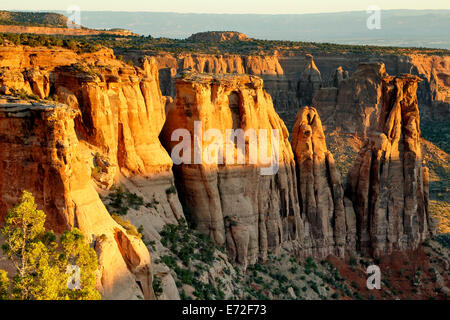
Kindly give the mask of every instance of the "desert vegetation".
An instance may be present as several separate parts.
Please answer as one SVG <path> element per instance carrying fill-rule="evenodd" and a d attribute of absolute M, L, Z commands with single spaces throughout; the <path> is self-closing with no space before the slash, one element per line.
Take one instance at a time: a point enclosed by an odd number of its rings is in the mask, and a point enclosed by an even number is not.
<path fill-rule="evenodd" d="M 0 230 L 5 241 L 2 247 L 4 253 L 14 265 L 14 273 L 8 275 L 6 271 L 0 269 L 0 299 L 39 300 L 92 300 L 100 299 L 100 293 L 95 289 L 96 277 L 95 272 L 98 268 L 96 254 L 86 241 L 82 233 L 77 228 L 65 232 L 59 237 L 51 231 L 45 229 L 44 225 L 46 217 L 44 212 L 37 209 L 33 195 L 25 191 L 22 196 L 20 202 L 8 212 L 4 227 Z M 73 281 L 68 270 L 69 266 L 78 266 L 80 270 L 80 286 L 71 291 L 68 285 L 69 281 Z"/>
<path fill-rule="evenodd" d="M 88 36 L 20 34 L 0 33 L 0 44 L 11 43 L 18 45 L 57 47 L 64 47 L 79 52 L 94 52 L 103 47 L 116 49 L 143 50 L 158 52 L 168 52 L 176 54 L 185 52 L 194 53 L 219 54 L 260 55 L 272 54 L 276 51 L 287 51 L 295 53 L 309 53 L 313 54 L 324 53 L 361 54 L 395 54 L 399 55 L 416 53 L 438 55 L 449 55 L 449 50 L 441 49 L 416 48 L 412 47 L 408 48 L 385 46 L 353 45 L 346 45 L 330 43 L 324 43 L 289 41 L 264 40 L 252 39 L 244 41 L 227 41 L 219 42 L 197 41 L 185 39 L 157 38 L 150 36 L 129 36 L 103 34 Z"/>

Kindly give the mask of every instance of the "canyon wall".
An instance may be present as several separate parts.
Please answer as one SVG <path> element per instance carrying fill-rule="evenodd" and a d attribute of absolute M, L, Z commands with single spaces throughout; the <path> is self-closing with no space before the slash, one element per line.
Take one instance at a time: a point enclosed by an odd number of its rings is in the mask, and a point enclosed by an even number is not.
<path fill-rule="evenodd" d="M 418 88 L 419 107 L 424 118 L 443 121 L 450 115 L 450 85 L 449 81 L 450 57 L 417 54 L 401 55 L 374 53 L 315 53 L 312 61 L 312 55 L 290 51 L 279 51 L 272 55 L 229 55 L 195 54 L 184 53 L 178 54 L 160 53 L 132 50 L 128 51 L 118 50 L 118 54 L 121 54 L 138 62 L 144 55 L 154 55 L 160 72 L 161 88 L 164 95 L 175 97 L 175 85 L 174 76 L 185 69 L 190 67 L 193 71 L 215 73 L 244 73 L 260 76 L 264 81 L 266 90 L 272 97 L 275 108 L 285 122 L 290 133 L 295 123 L 295 118 L 300 106 L 309 105 L 317 90 L 322 87 L 338 87 L 338 78 L 345 79 L 356 71 L 360 63 L 371 61 L 384 61 L 388 73 L 395 74 L 407 73 L 417 75 L 423 79 Z"/>
<path fill-rule="evenodd" d="M 138 36 L 138 35 L 128 30 L 123 29 L 111 30 L 100 30 L 90 29 L 82 27 L 78 28 L 60 27 L 46 27 L 30 26 L 8 25 L 0 25 L 0 32 L 5 33 L 34 34 L 57 35 L 89 36 L 96 35 L 100 35 L 104 34 L 106 35 L 129 36 Z"/>
<path fill-rule="evenodd" d="M 324 88 L 318 91 L 313 101 L 313 103 L 320 115 L 323 123 L 326 128 L 328 134 L 338 130 L 340 135 L 346 135 L 357 136 L 364 139 L 377 121 L 380 115 L 383 98 L 382 93 L 382 80 L 387 74 L 384 63 L 361 63 L 358 68 L 349 79 L 341 81 L 338 88 Z"/>
<path fill-rule="evenodd" d="M 147 197 L 161 203 L 157 211 L 163 221 L 175 222 L 183 215 L 181 206 L 176 195 L 167 195 L 165 191 L 173 185 L 172 162 L 169 156 L 160 143 L 158 137 L 165 120 L 165 108 L 166 98 L 162 96 L 159 86 L 158 71 L 152 58 L 142 61 L 143 68 L 131 67 L 116 59 L 111 50 L 104 49 L 95 53 L 78 55 L 69 50 L 20 47 L 0 47 L 0 85 L 4 92 L 23 90 L 40 98 L 53 98 L 81 112 L 74 118 L 76 131 L 82 142 L 88 147 L 85 156 L 90 168 L 95 171 L 94 177 L 100 188 L 109 189 L 120 176 L 124 176 L 132 188 L 136 188 Z"/>
<path fill-rule="evenodd" d="M 23 190 L 29 191 L 35 196 L 37 205 L 46 212 L 46 227 L 58 233 L 76 227 L 80 229 L 97 252 L 100 267 L 97 287 L 105 299 L 150 299 L 154 297 L 152 286 L 153 277 L 150 257 L 147 249 L 140 239 L 130 234 L 111 218 L 90 181 L 90 171 L 83 158 L 83 146 L 79 143 L 74 127 L 74 119 L 78 112 L 64 105 L 32 103 L 15 99 L 1 97 L 0 102 L 0 188 L 0 220 L 4 220 L 7 213 L 19 200 Z"/>
<path fill-rule="evenodd" d="M 82 187 L 85 200 L 96 204 L 84 206 L 82 210 L 87 224 L 103 224 L 112 230 L 112 218 L 97 221 L 97 210 L 102 216 L 108 213 L 99 200 L 97 191 L 104 196 L 108 196 L 108 189 L 117 184 L 123 185 L 152 205 L 132 214 L 129 219 L 137 225 L 145 225 L 144 235 L 149 239 L 158 239 L 158 233 L 166 223 L 177 223 L 184 215 L 176 192 L 166 192 L 173 187 L 172 161 L 160 143 L 158 137 L 165 120 L 165 99 L 159 90 L 158 71 L 153 60 L 149 59 L 143 62 L 143 68 L 133 68 L 114 58 L 112 51 L 105 49 L 95 53 L 78 55 L 69 50 L 22 47 L 0 47 L 0 86 L 2 92 L 30 99 L 56 100 L 65 104 L 74 112 L 72 119 L 65 120 L 73 124 L 75 130 L 69 134 L 78 139 L 76 150 L 70 150 L 87 169 L 80 179 L 70 174 L 67 182 L 57 184 L 40 176 L 41 171 L 35 173 L 34 179 L 40 179 L 49 184 L 46 189 L 31 180 L 24 181 L 17 185 L 16 194 L 21 187 L 37 194 L 37 202 L 49 216 L 48 226 L 59 232 L 76 225 L 74 221 L 77 213 L 69 214 L 64 211 L 72 205 L 72 201 L 61 202 L 75 185 L 71 181 L 81 179 L 86 184 L 92 179 L 96 186 Z M 119 252 L 112 244 L 105 244 L 109 253 L 98 256 L 100 264 L 104 270 L 106 285 L 118 287 L 103 293 L 104 298 L 124 298 L 129 290 L 122 289 L 120 267 L 115 273 L 114 264 Z M 150 268 L 148 252 L 140 239 L 133 240 L 137 245 L 121 234 L 116 234 L 116 241 L 121 250 L 130 270 L 141 268 L 137 257 L 142 254 L 135 250 L 133 246 L 147 253 L 148 261 L 143 264 Z M 144 292 L 148 281 L 140 280 L 141 274 L 137 272 L 132 276 L 124 276 L 123 282 L 134 288 L 138 280 Z M 18 198 L 4 194 L 6 204 L 1 209 L 3 217 L 7 209 Z M 81 228 L 88 238 L 97 233 L 88 228 Z M 67 167 L 74 166 L 73 158 L 64 160 Z M 36 159 L 34 168 L 38 171 L 42 159 Z M 49 153 L 57 152 L 49 147 L 44 151 Z M 11 153 L 10 158 L 13 163 L 16 155 Z M 14 162 L 18 167 L 16 171 L 20 169 L 20 161 Z M 4 117 L 9 118 L 10 113 L 6 113 Z M 54 194 L 54 199 L 48 194 Z"/>

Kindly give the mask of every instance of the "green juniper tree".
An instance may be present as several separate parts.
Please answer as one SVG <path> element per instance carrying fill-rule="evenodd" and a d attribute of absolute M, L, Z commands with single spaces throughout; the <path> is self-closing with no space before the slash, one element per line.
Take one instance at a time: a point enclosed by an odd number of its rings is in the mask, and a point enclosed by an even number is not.
<path fill-rule="evenodd" d="M 96 279 L 95 272 L 98 268 L 96 253 L 85 241 L 81 231 L 77 229 L 64 232 L 59 241 L 53 232 L 47 232 L 44 226 L 46 217 L 44 212 L 37 209 L 33 195 L 28 192 L 24 191 L 19 204 L 9 211 L 5 221 L 5 225 L 1 232 L 5 240 L 3 251 L 12 262 L 16 272 L 10 285 L 6 272 L 0 272 L 0 299 L 40 300 L 85 299 L 93 300 L 100 299 L 100 294 L 95 288 Z M 70 265 L 76 265 L 80 270 L 80 287 L 74 290 L 68 289 L 68 282 L 71 276 L 67 271 Z"/>

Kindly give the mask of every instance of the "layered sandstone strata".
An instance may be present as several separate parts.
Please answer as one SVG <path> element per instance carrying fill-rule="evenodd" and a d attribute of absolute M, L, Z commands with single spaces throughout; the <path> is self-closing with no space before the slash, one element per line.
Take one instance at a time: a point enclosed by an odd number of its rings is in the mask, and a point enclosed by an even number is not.
<path fill-rule="evenodd" d="M 183 215 L 181 206 L 175 193 L 167 195 L 165 191 L 173 185 L 172 162 L 169 156 L 160 143 L 158 137 L 165 120 L 165 107 L 166 99 L 162 96 L 159 86 L 158 71 L 154 59 L 143 59 L 142 68 L 132 67 L 114 58 L 112 50 L 104 49 L 97 52 L 78 55 L 70 50 L 21 47 L 1 47 L 0 52 L 0 86 L 11 92 L 21 90 L 42 98 L 50 97 L 68 105 L 81 112 L 75 118 L 75 129 L 78 135 L 87 148 L 83 155 L 93 171 L 93 175 L 99 187 L 109 189 L 123 175 L 127 180 L 120 179 L 121 183 L 131 182 L 130 189 L 134 189 L 148 199 L 153 199 L 160 204 L 157 209 L 158 216 L 165 222 L 175 223 Z"/>
<path fill-rule="evenodd" d="M 346 249 L 354 251 L 356 222 L 353 210 L 346 198 L 347 209 L 344 205 L 344 193 L 340 174 L 336 166 L 333 156 L 327 149 L 325 138 L 320 118 L 315 108 L 311 107 L 304 107 L 299 110 L 293 132 L 292 146 L 297 166 L 298 192 L 301 211 L 301 216 L 305 226 L 305 233 L 302 238 L 304 249 L 310 255 L 323 258 L 331 254 L 343 257 Z"/>
<path fill-rule="evenodd" d="M 162 133 L 163 142 L 169 151 L 173 153 L 179 143 L 179 137 L 172 138 L 172 134 L 181 128 L 189 131 L 188 143 L 193 152 L 189 155 L 183 154 L 191 164 L 184 162 L 174 167 L 179 195 L 198 225 L 198 230 L 209 235 L 220 245 L 226 244 L 231 258 L 245 267 L 249 263 L 254 263 L 259 259 L 265 261 L 268 249 L 277 249 L 283 241 L 295 240 L 304 232 L 299 212 L 294 159 L 288 139 L 286 127 L 274 110 L 271 98 L 263 89 L 263 83 L 260 78 L 246 75 L 209 75 L 189 72 L 182 74 L 177 80 L 177 93 L 174 103 L 168 107 L 166 123 Z M 213 145 L 219 150 L 232 150 L 226 153 L 232 155 L 233 160 L 225 156 L 222 164 L 218 161 L 208 161 L 195 162 L 194 145 L 194 135 L 197 126 L 204 133 L 209 129 L 215 129 L 223 137 L 222 141 L 196 135 L 196 144 L 203 142 L 200 148 L 202 154 L 214 150 Z M 262 174 L 269 162 L 263 163 L 262 152 L 252 149 L 262 142 L 261 128 L 267 131 L 268 146 L 263 151 L 267 157 L 275 143 L 270 136 L 273 128 L 279 131 L 279 147 L 278 158 L 270 160 L 280 168 L 269 175 Z M 253 141 L 247 136 L 241 149 L 238 140 L 227 139 L 230 129 L 254 130 L 257 140 Z M 235 164 L 235 154 L 243 154 L 244 164 Z M 257 161 L 252 164 L 249 157 L 258 154 Z M 217 151 L 212 157 L 219 159 Z"/>
<path fill-rule="evenodd" d="M 341 81 L 338 88 L 326 88 L 319 91 L 315 97 L 313 103 L 320 115 L 324 125 L 326 126 L 329 133 L 335 130 L 339 130 L 341 134 L 354 135 L 364 138 L 378 120 L 382 103 L 382 80 L 387 74 L 384 63 L 361 63 L 356 71 L 349 79 Z"/>
<path fill-rule="evenodd" d="M 420 121 L 416 91 L 418 86 L 419 78 L 411 75 L 403 75 L 398 77 L 390 76 L 384 73 L 381 67 L 373 77 L 381 77 L 372 91 L 373 97 L 379 101 L 372 113 L 374 117 L 369 117 L 366 127 L 371 132 L 365 131 L 367 139 L 353 167 L 350 171 L 347 180 L 346 194 L 352 199 L 356 214 L 357 222 L 358 247 L 362 252 L 376 256 L 398 249 L 402 250 L 415 248 L 424 240 L 432 235 L 435 229 L 435 224 L 428 211 L 428 169 L 422 166 L 423 161 L 420 138 Z"/>
<path fill-rule="evenodd" d="M 311 56 L 301 52 L 280 50 L 268 55 L 223 55 L 182 53 L 177 55 L 166 53 L 158 53 L 135 51 L 119 51 L 123 55 L 138 60 L 138 58 L 147 54 L 155 55 L 160 72 L 161 88 L 164 95 L 175 96 L 175 75 L 188 67 L 199 72 L 226 73 L 246 73 L 259 76 L 263 78 L 267 92 L 272 96 L 275 108 L 285 122 L 289 132 L 292 132 L 295 117 L 301 105 L 310 105 L 308 99 L 300 100 L 305 94 L 312 99 L 319 86 L 318 80 L 308 84 L 300 78 L 309 73 L 304 67 L 310 65 Z M 321 88 L 333 86 L 339 88 L 340 76 L 344 81 L 347 77 L 346 72 L 350 75 L 356 72 L 360 63 L 376 59 L 385 63 L 387 71 L 392 74 L 409 73 L 417 75 L 425 80 L 419 84 L 418 95 L 421 113 L 424 117 L 439 120 L 446 119 L 450 113 L 450 91 L 449 74 L 450 56 L 440 56 L 412 54 L 408 56 L 389 55 L 374 53 L 329 53 L 314 53 L 314 63 L 317 67 L 313 68 L 316 80 L 318 74 L 315 69 L 319 70 L 322 79 Z M 250 69 L 248 61 L 258 61 Z M 302 91 L 298 84 L 302 81 Z M 340 72 L 340 67 L 346 71 Z"/>
<path fill-rule="evenodd" d="M 0 52 L 0 87 L 11 93 L 21 91 L 29 95 L 33 94 L 41 98 L 57 100 L 66 104 L 75 112 L 74 119 L 76 135 L 80 141 L 76 156 L 87 166 L 88 174 L 85 181 L 93 180 L 96 184 L 91 197 L 98 197 L 97 190 L 105 197 L 113 184 L 124 185 L 126 189 L 142 197 L 146 205 L 137 210 L 131 210 L 127 219 L 137 226 L 144 225 L 143 234 L 150 240 L 158 241 L 160 237 L 158 233 L 166 223 L 175 223 L 183 217 L 183 211 L 176 192 L 166 192 L 173 187 L 172 161 L 157 138 L 165 121 L 165 99 L 161 94 L 158 83 L 158 71 L 152 59 L 143 61 L 143 68 L 132 67 L 116 59 L 111 50 L 104 49 L 97 52 L 78 55 L 70 50 L 22 47 L 1 47 Z M 56 231 L 65 229 L 67 224 L 58 210 L 45 207 L 50 217 L 49 222 Z M 111 285 L 120 282 L 121 276 L 110 271 L 110 275 L 105 278 Z M 104 298 L 123 297 L 116 292 L 104 294 Z M 59 197 L 58 190 L 66 192 L 71 190 L 69 185 L 60 190 L 55 187 L 55 197 Z M 107 255 L 98 258 L 106 264 L 111 263 Z M 64 204 L 60 203 L 58 208 L 63 208 Z M 115 256 L 111 254 L 111 259 L 116 260 Z M 130 261 L 135 261 L 133 254 Z M 136 280 L 130 282 L 135 285 Z"/>
<path fill-rule="evenodd" d="M 33 34 L 60 35 L 86 36 L 99 35 L 106 35 L 129 36 L 140 36 L 126 29 L 100 30 L 91 29 L 83 28 L 74 28 L 48 27 L 30 26 L 8 25 L 0 25 L 0 32 L 5 33 Z"/>
<path fill-rule="evenodd" d="M 96 66 L 79 63 L 55 68 L 54 73 L 54 87 L 59 99 L 81 110 L 81 118 L 77 119 L 77 128 L 87 142 L 98 148 L 109 157 L 112 163 L 120 167 L 122 173 L 128 176 L 139 174 L 141 175 L 162 173 L 170 171 L 171 161 L 159 142 L 158 136 L 164 122 L 165 115 L 164 108 L 165 103 L 158 87 L 158 74 L 153 72 L 151 61 L 146 61 L 142 70 L 119 64 L 116 60 L 99 62 Z"/>
<path fill-rule="evenodd" d="M 64 105 L 32 103 L 9 98 L 1 98 L 0 103 L 0 184 L 0 220 L 3 220 L 7 213 L 18 201 L 23 190 L 27 190 L 35 196 L 38 207 L 47 213 L 46 226 L 58 233 L 74 227 L 79 228 L 97 251 L 100 269 L 98 288 L 105 299 L 124 299 L 153 298 L 151 261 L 148 250 L 140 239 L 129 234 L 111 218 L 90 181 L 90 171 L 83 158 L 83 146 L 79 143 L 74 127 L 74 119 L 78 112 Z"/>

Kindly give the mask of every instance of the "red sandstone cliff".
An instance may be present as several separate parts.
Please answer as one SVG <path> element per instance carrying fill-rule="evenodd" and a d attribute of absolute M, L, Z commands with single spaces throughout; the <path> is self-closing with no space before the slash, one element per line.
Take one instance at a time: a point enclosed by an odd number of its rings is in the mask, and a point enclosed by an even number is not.
<path fill-rule="evenodd" d="M 149 253 L 147 249 L 140 239 L 129 234 L 111 218 L 90 181 L 90 171 L 82 156 L 83 147 L 79 142 L 74 129 L 74 118 L 78 112 L 64 105 L 30 103 L 14 99 L 1 97 L 0 102 L 0 183 L 0 220 L 3 220 L 6 214 L 18 201 L 23 190 L 31 191 L 36 199 L 36 203 L 47 213 L 46 226 L 58 233 L 76 226 L 81 230 L 97 251 L 100 269 L 100 275 L 97 287 L 105 299 L 124 299 L 153 298 L 152 281 L 153 277 Z"/>
<path fill-rule="evenodd" d="M 231 258 L 245 267 L 248 263 L 253 264 L 260 260 L 265 261 L 269 249 L 276 250 L 284 242 L 298 239 L 303 229 L 300 219 L 296 189 L 295 168 L 287 131 L 282 121 L 274 110 L 271 98 L 263 89 L 263 83 L 260 78 L 246 75 L 212 75 L 193 73 L 185 73 L 176 80 L 177 93 L 174 103 L 168 106 L 168 113 L 162 136 L 165 145 L 171 153 L 179 141 L 171 141 L 172 134 L 176 129 L 184 128 L 194 137 L 194 121 L 200 121 L 203 134 L 209 129 L 217 129 L 224 137 L 222 141 L 216 141 L 217 146 L 225 150 L 230 146 L 234 153 L 239 154 L 237 142 L 226 141 L 227 129 L 255 130 L 257 137 L 261 138 L 258 129 L 266 129 L 270 149 L 273 145 L 270 136 L 272 128 L 279 130 L 279 158 L 274 160 L 279 167 L 279 171 L 269 175 L 261 175 L 261 168 L 268 167 L 261 159 L 261 154 L 252 148 L 258 146 L 247 137 L 245 141 L 245 164 L 232 164 L 225 155 L 223 165 L 217 161 L 211 164 L 205 161 L 195 164 L 181 164 L 174 167 L 181 197 L 185 205 L 190 208 L 198 225 L 198 230 L 209 235 L 219 244 L 226 244 Z M 249 160 L 250 155 L 257 155 L 257 163 L 251 164 Z M 209 145 L 207 139 L 201 149 L 202 154 Z M 193 161 L 193 153 L 187 158 Z"/>
<path fill-rule="evenodd" d="M 71 212 L 74 200 L 70 200 L 72 189 L 79 188 L 85 191 L 73 193 L 80 197 L 78 207 L 86 222 L 87 227 L 81 228 L 88 238 L 105 230 L 106 235 L 116 236 L 116 242 L 104 244 L 106 253 L 98 255 L 100 264 L 104 269 L 102 280 L 106 288 L 102 295 L 106 298 L 129 298 L 139 291 L 136 280 L 140 281 L 147 299 L 151 296 L 145 292 L 151 278 L 141 279 L 144 267 L 150 270 L 148 252 L 141 240 L 129 240 L 129 237 L 112 232 L 116 226 L 99 200 L 97 192 L 90 184 L 91 176 L 97 190 L 106 190 L 116 183 L 122 184 L 155 205 L 143 208 L 140 214 L 133 213 L 129 218 L 136 224 L 146 224 L 146 237 L 155 237 L 165 223 L 175 223 L 184 216 L 176 193 L 165 192 L 173 185 L 172 161 L 160 143 L 158 137 L 165 120 L 165 101 L 158 87 L 158 72 L 152 59 L 144 61 L 143 68 L 133 68 L 115 59 L 110 49 L 91 54 L 78 55 L 69 50 L 20 47 L 1 47 L 0 52 L 0 85 L 4 92 L 17 92 L 21 90 L 42 98 L 52 97 L 69 106 L 73 115 L 64 119 L 61 115 L 65 127 L 74 127 L 71 132 L 61 132 L 62 140 L 67 133 L 75 142 L 76 148 L 65 150 L 71 154 L 63 157 L 65 167 L 59 168 L 62 172 L 47 172 L 40 169 L 51 154 L 58 153 L 59 140 L 41 150 L 43 157 L 34 159 L 30 180 L 17 181 L 17 186 L 10 190 L 15 196 L 5 197 L 0 214 L 4 217 L 8 207 L 17 200 L 15 195 L 22 188 L 36 193 L 37 202 L 49 215 L 48 226 L 59 232 L 78 224 L 77 212 Z M 2 181 L 6 182 L 11 171 L 20 176 L 24 176 L 22 162 L 26 162 L 32 150 L 27 150 L 19 160 L 10 147 L 7 154 L 11 168 L 2 172 Z M 27 132 L 18 123 L 17 132 L 4 128 L 11 135 L 31 135 L 43 140 L 42 135 L 53 129 L 53 124 L 44 123 L 40 132 Z M 114 271 L 116 260 L 121 263 L 118 254 L 123 257 L 122 264 L 128 271 Z M 15 139 L 2 135 L 2 142 L 10 143 Z M 4 123 L 8 123 L 11 113 L 4 113 Z M 64 173 L 68 175 L 64 178 L 59 177 Z M 51 168 L 60 166 L 52 163 Z"/>
<path fill-rule="evenodd" d="M 175 88 L 174 75 L 189 67 L 198 72 L 223 73 L 245 73 L 261 76 L 265 83 L 265 88 L 272 97 L 276 110 L 280 115 L 291 133 L 299 106 L 309 105 L 319 87 L 338 87 L 339 83 L 338 78 L 344 79 L 356 72 L 360 63 L 374 60 L 383 61 L 388 72 L 394 74 L 409 73 L 421 77 L 424 81 L 419 84 L 418 95 L 422 116 L 428 118 L 441 121 L 450 115 L 449 99 L 450 91 L 449 79 L 450 61 L 448 56 L 438 56 L 417 54 L 405 55 L 378 54 L 330 53 L 315 53 L 313 62 L 308 54 L 286 51 L 279 51 L 272 55 L 222 55 L 181 53 L 176 55 L 165 53 L 158 53 L 134 50 L 128 51 L 119 50 L 119 53 L 138 62 L 139 58 L 146 55 L 154 55 L 160 72 L 161 87 L 163 94 L 175 97 Z M 341 76 L 335 73 L 338 68 L 342 68 Z M 315 70 L 314 76 L 310 77 L 311 70 Z M 307 67 L 314 64 L 313 68 Z"/>

